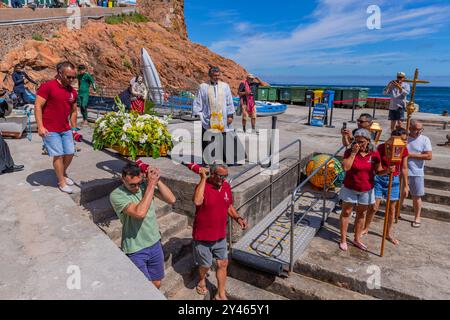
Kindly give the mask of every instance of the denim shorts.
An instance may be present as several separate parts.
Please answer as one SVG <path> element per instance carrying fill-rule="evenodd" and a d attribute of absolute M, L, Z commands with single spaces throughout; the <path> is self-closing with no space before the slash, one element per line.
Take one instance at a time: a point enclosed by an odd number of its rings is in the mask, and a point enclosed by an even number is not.
<path fill-rule="evenodd" d="M 212 242 L 204 241 L 193 241 L 193 245 L 194 261 L 197 266 L 202 266 L 207 268 L 211 267 L 213 262 L 213 258 L 220 260 L 227 260 L 228 256 L 227 243 L 225 238 L 220 240 Z"/>
<path fill-rule="evenodd" d="M 389 110 L 389 114 L 388 119 L 392 121 L 399 121 L 399 120 L 403 121 L 404 119 L 404 110 L 403 108 L 399 108 L 395 110 Z"/>
<path fill-rule="evenodd" d="M 164 270 L 164 255 L 160 240 L 158 242 L 151 246 L 143 249 L 135 253 L 129 254 L 127 255 L 129 258 L 150 281 L 158 281 L 163 279 L 165 275 Z"/>
<path fill-rule="evenodd" d="M 409 181 L 409 184 L 411 196 L 416 197 L 421 197 L 425 195 L 424 178 L 424 176 L 410 176 L 408 177 Z"/>
<path fill-rule="evenodd" d="M 50 132 L 43 138 L 43 142 L 48 152 L 48 155 L 52 157 L 58 156 L 69 155 L 73 155 L 75 152 L 73 136 L 71 130 L 63 132 Z"/>
<path fill-rule="evenodd" d="M 375 181 L 375 188 L 374 186 L 376 200 L 377 199 L 387 199 L 388 193 L 389 176 L 375 176 L 374 183 Z M 393 178 L 390 201 L 398 201 L 400 197 L 400 181 L 399 176 L 394 176 Z"/>
<path fill-rule="evenodd" d="M 344 186 L 341 189 L 340 194 L 339 196 L 342 201 L 346 203 L 362 205 L 371 205 L 375 203 L 375 196 L 374 189 L 372 189 L 366 192 L 360 192 L 349 189 Z"/>

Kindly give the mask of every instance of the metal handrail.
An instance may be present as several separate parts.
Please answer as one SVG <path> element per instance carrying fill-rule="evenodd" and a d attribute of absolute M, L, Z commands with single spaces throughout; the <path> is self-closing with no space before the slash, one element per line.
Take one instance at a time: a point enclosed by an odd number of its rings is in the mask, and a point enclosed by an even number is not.
<path fill-rule="evenodd" d="M 347 146 L 342 146 L 322 164 L 315 170 L 300 184 L 296 188 L 292 193 L 291 206 L 291 228 L 290 232 L 291 236 L 290 241 L 290 254 L 289 269 L 289 273 L 293 273 L 294 261 L 293 262 L 294 249 L 294 205 L 297 200 L 296 197 L 300 190 L 323 168 L 325 168 L 323 193 L 323 202 L 322 221 L 321 225 L 323 226 L 325 222 L 326 216 L 325 210 L 326 204 L 326 192 L 328 191 L 327 186 L 327 182 L 326 184 L 328 173 L 328 163 L 340 153 Z"/>
<path fill-rule="evenodd" d="M 297 143 L 299 144 L 299 159 L 301 155 L 301 141 L 302 140 L 298 139 L 278 150 L 278 152 L 269 156 L 261 161 L 259 161 L 255 164 L 251 165 L 228 180 L 230 185 L 231 185 L 233 181 L 242 176 L 246 173 L 259 166 L 261 166 L 266 162 L 271 161 L 273 157 L 279 155 L 279 154 L 293 145 Z"/>
<path fill-rule="evenodd" d="M 297 139 L 277 151 L 276 153 L 272 154 L 263 160 L 251 165 L 239 173 L 228 180 L 229 184 L 231 185 L 233 181 L 242 176 L 246 173 L 257 167 L 262 167 L 262 165 L 268 161 L 272 161 L 273 157 L 278 156 L 282 152 L 292 146 L 298 143 L 299 147 L 298 152 L 299 150 L 298 164 L 295 165 L 300 167 L 301 159 L 301 140 Z M 291 166 L 286 172 L 276 179 L 272 181 L 272 174 L 270 177 L 270 183 L 261 190 L 248 199 L 236 209 L 236 211 L 240 210 L 244 206 L 249 203 L 253 200 L 268 188 L 271 187 L 270 198 L 270 210 L 272 210 L 272 188 L 273 184 L 290 172 L 295 166 Z M 229 247 L 229 251 L 231 254 L 233 245 L 232 236 L 232 222 L 230 216 L 228 219 L 228 231 Z M 300 171 L 299 173 L 299 180 L 300 178 Z M 236 187 L 237 186 L 233 186 L 232 189 Z"/>

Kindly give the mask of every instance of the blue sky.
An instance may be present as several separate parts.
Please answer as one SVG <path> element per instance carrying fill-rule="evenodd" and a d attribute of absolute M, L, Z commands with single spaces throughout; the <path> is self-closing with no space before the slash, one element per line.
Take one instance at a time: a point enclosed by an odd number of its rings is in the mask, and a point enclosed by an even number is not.
<path fill-rule="evenodd" d="M 416 67 L 420 69 L 422 78 L 430 80 L 434 86 L 450 86 L 450 2 L 446 0 L 423 1 L 419 0 L 339 0 L 231 1 L 185 0 L 185 13 L 189 36 L 192 41 L 208 46 L 213 51 L 238 62 L 248 70 L 273 83 L 376 85 L 383 85 L 399 71 L 404 71 L 411 77 Z M 370 16 L 367 10 L 370 5 L 377 5 L 381 11 L 381 30 L 371 30 L 367 29 L 367 21 Z"/>

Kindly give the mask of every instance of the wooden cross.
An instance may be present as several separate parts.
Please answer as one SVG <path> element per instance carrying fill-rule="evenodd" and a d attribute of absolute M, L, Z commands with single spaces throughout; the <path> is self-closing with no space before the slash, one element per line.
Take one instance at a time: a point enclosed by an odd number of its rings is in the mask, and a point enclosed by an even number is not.
<path fill-rule="evenodd" d="M 415 108 L 414 101 L 417 84 L 426 84 L 431 82 L 424 80 L 418 80 L 419 74 L 419 69 L 416 69 L 415 72 L 414 79 L 412 80 L 408 79 L 404 80 L 404 82 L 413 83 L 413 86 L 411 92 L 411 97 L 409 102 L 407 106 L 406 105 L 407 117 L 407 128 L 406 126 L 407 135 L 409 136 L 410 125 L 412 114 L 416 111 Z M 395 223 L 397 223 L 400 215 L 400 210 L 401 210 L 400 206 L 402 201 L 401 200 L 397 201 L 395 220 Z M 403 182 L 401 178 L 400 185 L 400 192 L 402 192 L 403 186 Z"/>
<path fill-rule="evenodd" d="M 418 80 L 419 74 L 419 69 L 416 69 L 415 72 L 414 79 L 412 80 L 408 79 L 404 80 L 404 82 L 413 83 L 413 86 L 411 92 L 411 97 L 409 102 L 407 106 L 406 105 L 407 117 L 407 126 L 406 131 L 407 129 L 407 133 L 409 136 L 410 123 L 412 115 L 415 111 L 414 101 L 417 84 L 426 84 L 431 82 L 424 80 Z"/>

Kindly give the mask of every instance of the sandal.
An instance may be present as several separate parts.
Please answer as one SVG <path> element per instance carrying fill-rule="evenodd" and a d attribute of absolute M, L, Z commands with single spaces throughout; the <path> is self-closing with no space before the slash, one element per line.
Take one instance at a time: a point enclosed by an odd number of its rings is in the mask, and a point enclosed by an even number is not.
<path fill-rule="evenodd" d="M 398 240 L 391 237 L 386 237 L 386 241 L 387 240 L 393 244 L 396 245 L 400 244 L 399 243 L 399 241 Z"/>
<path fill-rule="evenodd" d="M 208 290 L 206 286 L 207 285 L 203 286 L 197 285 L 196 288 L 196 292 L 200 295 L 206 295 L 208 292 Z"/>
<path fill-rule="evenodd" d="M 415 228 L 420 228 L 421 227 L 421 223 L 419 222 L 414 221 L 413 223 L 412 221 L 412 227 Z"/>
<path fill-rule="evenodd" d="M 342 251 L 348 251 L 348 247 L 347 243 L 341 243 L 340 242 L 339 247 Z"/>
<path fill-rule="evenodd" d="M 358 248 L 364 251 L 367 251 L 367 246 L 364 244 L 360 242 L 354 241 L 353 240 L 353 244 Z"/>

